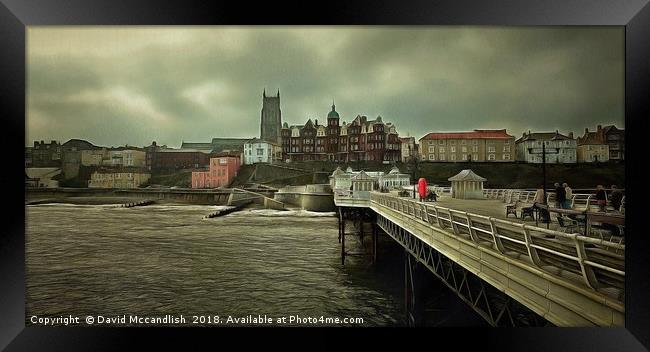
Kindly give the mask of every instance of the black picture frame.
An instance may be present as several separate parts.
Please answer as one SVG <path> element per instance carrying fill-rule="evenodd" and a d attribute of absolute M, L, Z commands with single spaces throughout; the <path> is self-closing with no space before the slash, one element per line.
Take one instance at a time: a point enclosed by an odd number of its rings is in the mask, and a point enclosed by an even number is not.
<path fill-rule="evenodd" d="M 132 343 L 141 337 L 156 338 L 165 343 L 174 341 L 190 348 L 195 342 L 189 329 L 171 330 L 163 329 L 51 328 L 25 327 L 25 217 L 22 161 L 25 133 L 25 53 L 26 25 L 208 25 L 238 24 L 427 25 L 586 25 L 625 26 L 626 68 L 625 98 L 626 160 L 626 189 L 629 232 L 633 235 L 626 241 L 626 307 L 625 328 L 603 328 L 477 329 L 461 328 L 451 333 L 447 330 L 431 329 L 422 334 L 427 343 L 443 344 L 442 339 L 459 347 L 465 344 L 500 345 L 499 350 L 641 351 L 650 346 L 650 267 L 648 237 L 643 234 L 645 175 L 641 168 L 645 153 L 634 147 L 642 147 L 647 128 L 650 72 L 650 6 L 648 0 L 622 1 L 603 0 L 595 1 L 574 0 L 518 1 L 505 0 L 473 1 L 354 2 L 322 2 L 313 7 L 297 2 L 266 1 L 261 3 L 235 2 L 160 1 L 74 0 L 55 1 L 35 0 L 0 0 L 0 78 L 0 113 L 7 152 L 3 155 L 5 166 L 0 174 L 4 199 L 3 216 L 4 230 L 0 235 L 0 347 L 9 350 L 95 350 L 133 347 Z M 200 330 L 205 337 L 220 339 L 233 334 L 210 331 Z M 337 343 L 335 336 L 340 336 L 341 332 L 327 329 L 330 343 Z M 393 332 L 382 329 L 379 339 L 385 339 Z"/>

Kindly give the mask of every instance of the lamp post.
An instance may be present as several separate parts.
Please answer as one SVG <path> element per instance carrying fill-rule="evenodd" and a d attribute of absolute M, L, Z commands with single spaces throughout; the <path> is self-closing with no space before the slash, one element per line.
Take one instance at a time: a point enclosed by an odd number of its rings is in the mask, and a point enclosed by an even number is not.
<path fill-rule="evenodd" d="M 416 199 L 417 187 L 417 181 L 416 176 L 417 178 L 418 163 L 419 161 L 417 155 L 410 155 L 408 159 L 412 177 L 413 181 L 413 199 Z"/>
<path fill-rule="evenodd" d="M 542 141 L 542 149 L 541 153 L 538 152 L 534 152 L 535 148 L 528 148 L 529 154 L 537 154 L 535 155 L 541 154 L 542 156 L 543 182 L 542 186 L 543 194 L 543 204 L 548 207 L 546 192 L 547 183 L 546 170 L 546 156 L 547 152 L 545 146 L 547 141 Z M 551 148 L 554 150 L 550 154 L 559 154 L 559 148 L 555 148 Z M 549 223 L 547 221 L 547 228 L 549 227 Z"/>

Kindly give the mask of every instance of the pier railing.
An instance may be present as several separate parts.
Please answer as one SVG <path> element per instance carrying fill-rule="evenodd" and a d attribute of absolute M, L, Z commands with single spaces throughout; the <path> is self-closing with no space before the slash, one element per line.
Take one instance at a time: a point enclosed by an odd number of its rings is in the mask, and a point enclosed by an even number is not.
<path fill-rule="evenodd" d="M 585 236 L 575 233 L 565 233 L 533 226 L 442 207 L 407 199 L 374 192 L 371 196 L 371 203 L 383 206 L 408 215 L 440 229 L 462 237 L 479 245 L 489 247 L 503 255 L 522 260 L 543 271 L 581 282 L 591 289 L 606 293 L 621 302 L 623 298 L 625 273 L 624 269 L 625 245 L 618 243 Z"/>
<path fill-rule="evenodd" d="M 486 199 L 493 199 L 502 200 L 506 203 L 514 203 L 518 201 L 522 203 L 532 203 L 535 197 L 536 191 L 517 189 L 484 189 L 483 194 Z M 595 194 L 579 193 L 573 193 L 570 199 L 571 203 L 571 208 L 576 209 L 588 210 L 596 208 L 597 204 L 595 200 Z M 556 196 L 555 192 L 547 192 L 547 204 L 552 207 L 555 207 Z M 622 200 L 622 204 L 620 208 L 615 210 L 623 212 L 625 204 L 625 195 Z M 611 207 L 611 202 L 607 204 Z"/>

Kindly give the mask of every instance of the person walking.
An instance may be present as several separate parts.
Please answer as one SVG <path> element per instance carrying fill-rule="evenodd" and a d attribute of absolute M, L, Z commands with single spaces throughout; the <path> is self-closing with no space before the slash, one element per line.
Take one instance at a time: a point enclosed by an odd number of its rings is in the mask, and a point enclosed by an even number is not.
<path fill-rule="evenodd" d="M 560 209 L 563 208 L 564 204 L 566 200 L 566 193 L 564 187 L 562 187 L 559 183 L 555 183 L 554 186 L 555 186 L 556 200 L 556 208 Z"/>
<path fill-rule="evenodd" d="M 611 188 L 612 190 L 610 196 L 610 201 L 612 206 L 616 211 L 620 211 L 623 195 L 621 190 L 617 188 L 617 186 L 612 184 Z"/>
<path fill-rule="evenodd" d="M 604 212 L 606 211 L 607 197 L 606 193 L 602 185 L 598 185 L 596 191 L 596 196 L 595 196 L 599 209 L 599 211 Z"/>
<path fill-rule="evenodd" d="M 572 207 L 571 205 L 573 196 L 572 191 L 572 190 L 567 183 L 563 183 L 563 185 L 565 192 L 565 196 L 564 209 L 571 209 Z"/>

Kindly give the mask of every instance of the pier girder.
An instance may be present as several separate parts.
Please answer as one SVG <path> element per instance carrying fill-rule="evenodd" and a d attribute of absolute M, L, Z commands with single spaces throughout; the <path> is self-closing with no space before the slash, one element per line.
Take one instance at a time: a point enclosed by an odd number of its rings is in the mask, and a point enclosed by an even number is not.
<path fill-rule="evenodd" d="M 377 215 L 377 226 L 402 246 L 406 251 L 405 262 L 405 306 L 407 317 L 407 325 L 422 325 L 422 305 L 426 298 L 418 295 L 424 294 L 418 281 L 418 268 L 424 267 L 440 280 L 464 302 L 492 326 L 553 326 L 553 324 L 491 285 L 426 244 L 418 238 L 381 215 Z"/>

